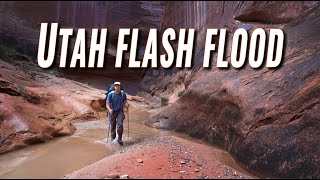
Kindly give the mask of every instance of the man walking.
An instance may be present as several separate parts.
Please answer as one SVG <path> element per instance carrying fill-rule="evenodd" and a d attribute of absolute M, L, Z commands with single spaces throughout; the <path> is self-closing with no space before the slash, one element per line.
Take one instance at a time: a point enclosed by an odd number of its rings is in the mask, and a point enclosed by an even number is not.
<path fill-rule="evenodd" d="M 118 140 L 118 144 L 122 146 L 123 146 L 122 136 L 123 132 L 123 125 L 124 115 L 123 108 L 124 104 L 128 109 L 129 105 L 127 101 L 126 93 L 122 90 L 121 89 L 121 83 L 119 82 L 115 82 L 114 85 L 114 91 L 112 91 L 108 94 L 106 102 L 106 106 L 109 112 L 109 122 L 111 126 L 111 141 L 114 141 L 116 137 L 116 126 L 117 128 Z"/>

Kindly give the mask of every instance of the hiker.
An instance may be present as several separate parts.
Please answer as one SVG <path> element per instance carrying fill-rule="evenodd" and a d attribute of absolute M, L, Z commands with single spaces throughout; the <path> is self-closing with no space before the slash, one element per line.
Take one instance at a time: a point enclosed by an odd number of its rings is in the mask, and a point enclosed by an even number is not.
<path fill-rule="evenodd" d="M 128 109 L 129 105 L 127 101 L 126 93 L 122 90 L 121 89 L 121 83 L 119 82 L 115 82 L 114 85 L 114 90 L 109 93 L 106 100 L 106 108 L 108 109 L 109 113 L 109 122 L 111 125 L 111 141 L 114 141 L 116 137 L 116 127 L 117 125 L 118 143 L 119 145 L 123 146 L 122 136 L 123 132 L 123 126 L 124 114 L 123 110 L 124 104 Z"/>

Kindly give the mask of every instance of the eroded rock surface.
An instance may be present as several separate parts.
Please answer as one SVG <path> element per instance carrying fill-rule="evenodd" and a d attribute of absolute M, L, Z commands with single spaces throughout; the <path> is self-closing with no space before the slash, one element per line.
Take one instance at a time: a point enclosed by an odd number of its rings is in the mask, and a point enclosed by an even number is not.
<path fill-rule="evenodd" d="M 83 84 L 62 78 L 60 78 L 44 73 L 36 71 L 23 71 L 18 66 L 14 66 L 4 61 L 0 60 L 0 136 L 0 154 L 32 144 L 44 142 L 59 136 L 70 135 L 74 133 L 75 129 L 71 122 L 76 121 L 84 121 L 98 119 L 98 115 L 97 111 L 101 111 L 103 107 L 104 92 L 92 88 Z"/>
<path fill-rule="evenodd" d="M 231 68 L 227 70 L 218 69 L 214 66 L 210 69 L 196 68 L 185 71 L 191 73 L 179 78 L 180 74 L 186 70 L 151 70 L 145 77 L 144 81 L 153 84 L 152 79 L 156 79 L 158 86 L 149 86 L 149 90 L 155 94 L 160 95 L 172 90 L 180 84 L 185 85 L 186 91 L 176 102 L 144 123 L 148 125 L 159 128 L 173 129 L 187 133 L 195 137 L 203 138 L 228 150 L 234 158 L 252 172 L 262 174 L 267 177 L 296 178 L 320 178 L 320 146 L 319 142 L 320 136 L 319 106 L 320 96 L 320 56 L 319 52 L 320 38 L 318 31 L 320 27 L 319 17 L 320 13 L 320 4 L 314 3 L 308 10 L 303 10 L 304 5 L 299 6 L 299 15 L 293 16 L 292 11 L 283 11 L 280 15 L 274 10 L 274 16 L 281 19 L 268 19 L 267 13 L 271 9 L 278 9 L 277 3 L 231 3 L 227 2 L 222 6 L 213 6 L 214 3 L 204 7 L 211 10 L 206 12 L 206 22 L 201 15 L 200 20 L 196 21 L 202 28 L 219 27 L 225 23 L 230 27 L 237 23 L 230 17 L 235 17 L 239 20 L 253 21 L 257 16 L 248 16 L 255 11 L 260 11 L 261 17 L 266 18 L 264 22 L 287 23 L 281 25 L 240 22 L 244 26 L 271 28 L 273 27 L 282 28 L 286 36 L 286 49 L 281 67 L 276 69 L 262 68 L 258 70 L 254 70 L 248 66 L 239 70 Z M 164 24 L 174 24 L 178 27 L 182 27 L 183 23 L 179 25 L 179 19 L 184 19 L 191 27 L 195 25 L 191 19 L 197 15 L 193 12 L 201 12 L 201 7 L 190 11 L 188 3 L 175 11 L 170 11 L 173 21 L 165 15 Z M 297 5 L 304 2 L 291 3 L 287 2 L 281 7 L 296 9 Z M 202 61 L 203 53 L 200 57 L 196 54 L 194 62 Z M 189 14 L 189 19 L 184 16 L 174 16 L 175 13 L 179 14 Z M 170 84 L 177 84 L 164 91 L 164 87 L 168 87 L 170 77 Z M 174 2 L 165 8 L 178 7 Z M 197 45 L 197 52 L 201 55 L 202 48 Z M 226 58 L 230 61 L 230 46 Z M 204 44 L 204 40 L 198 39 L 198 43 Z M 209 18 L 216 18 L 210 22 Z M 164 81 L 160 78 L 153 76 L 163 77 Z M 215 13 L 221 15 L 215 17 Z M 233 6 L 236 10 L 232 11 Z"/>

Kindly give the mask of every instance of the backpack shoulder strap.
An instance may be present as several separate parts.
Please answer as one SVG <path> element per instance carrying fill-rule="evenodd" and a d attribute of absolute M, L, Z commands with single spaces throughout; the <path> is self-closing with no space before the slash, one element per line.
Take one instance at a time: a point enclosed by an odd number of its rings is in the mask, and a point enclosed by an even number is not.
<path fill-rule="evenodd" d="M 121 90 L 122 99 L 124 96 L 124 92 L 125 91 Z"/>
<path fill-rule="evenodd" d="M 111 102 L 112 100 L 114 95 L 114 91 L 112 91 L 110 92 L 111 96 Z"/>

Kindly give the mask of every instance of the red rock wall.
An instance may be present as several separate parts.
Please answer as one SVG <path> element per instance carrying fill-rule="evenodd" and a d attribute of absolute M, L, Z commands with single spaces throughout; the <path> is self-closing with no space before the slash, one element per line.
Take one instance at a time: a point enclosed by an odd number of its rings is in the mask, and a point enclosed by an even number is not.
<path fill-rule="evenodd" d="M 175 28 L 177 35 L 180 28 L 195 28 L 196 32 L 196 38 L 193 61 L 193 67 L 192 72 L 182 74 L 190 74 L 190 75 L 201 67 L 203 62 L 203 54 L 206 35 L 206 30 L 209 28 L 226 28 L 228 32 L 232 34 L 237 28 L 247 28 L 252 26 L 252 23 L 259 27 L 263 27 L 271 23 L 273 28 L 289 22 L 299 16 L 316 3 L 315 1 L 305 2 L 234 2 L 228 2 L 218 1 L 214 2 L 204 1 L 189 1 L 187 2 L 167 2 L 165 5 L 162 26 L 162 31 L 168 28 Z M 172 83 L 174 88 L 179 85 L 167 79 L 168 75 L 172 79 L 176 79 L 177 72 L 187 70 L 174 68 L 169 69 L 151 70 L 146 72 L 146 76 L 142 81 L 141 85 L 145 90 L 149 90 L 154 94 L 158 94 L 162 92 L 165 87 Z M 176 51 L 178 41 L 174 41 L 173 45 Z M 190 77 L 186 76 L 184 81 L 188 81 Z M 160 78 L 157 78 L 159 74 L 164 75 Z M 157 82 L 157 87 L 151 86 Z M 184 82 L 187 86 L 190 82 Z M 162 53 L 165 53 L 162 48 Z M 249 25 L 245 22 L 251 23 Z"/>
<path fill-rule="evenodd" d="M 12 65 L 13 62 L 6 59 L 3 61 L 0 57 L 0 154 L 28 146 L 32 144 L 46 142 L 58 136 L 72 135 L 75 131 L 75 127 L 70 123 L 76 121 L 86 121 L 100 118 L 97 111 L 106 110 L 103 103 L 105 98 L 104 91 L 100 91 L 83 84 L 77 83 L 68 79 L 60 78 L 38 71 L 40 70 L 31 66 L 32 62 L 17 58 L 19 54 L 15 55 L 13 60 L 20 61 L 20 65 Z M 8 55 L 9 50 L 6 50 Z"/>
<path fill-rule="evenodd" d="M 171 2 L 166 4 L 163 25 L 163 29 L 170 27 L 178 28 L 197 27 L 199 35 L 204 33 L 204 29 L 214 27 L 228 27 L 230 34 L 236 28 L 246 26 L 253 28 L 262 27 L 266 29 L 274 27 L 283 28 L 286 38 L 286 49 L 282 66 L 277 69 L 262 68 L 258 70 L 254 70 L 247 66 L 239 71 L 232 68 L 225 70 L 218 69 L 214 66 L 210 69 L 195 68 L 184 73 L 184 77 L 180 77 L 184 70 L 177 69 L 148 71 L 144 78 L 144 82 L 152 84 L 158 83 L 157 86 L 150 86 L 149 90 L 153 93 L 160 95 L 164 94 L 163 91 L 169 91 L 181 84 L 185 85 L 186 91 L 176 102 L 145 123 L 152 127 L 173 129 L 187 133 L 195 137 L 203 138 L 228 150 L 238 162 L 252 172 L 265 177 L 296 178 L 320 178 L 320 146 L 319 142 L 320 134 L 319 104 L 320 100 L 320 59 L 319 48 L 320 42 L 318 30 L 320 29 L 320 4 L 312 2 L 224 2 L 187 2 L 181 3 Z M 202 47 L 198 45 L 195 60 L 201 62 L 203 57 Z M 203 44 L 204 39 L 198 39 L 198 43 Z M 234 18 L 241 20 L 237 22 Z"/>
<path fill-rule="evenodd" d="M 36 59 L 38 50 L 40 23 L 47 22 L 47 23 L 58 22 L 60 26 L 65 28 L 69 27 L 74 28 L 74 37 L 70 39 L 69 46 L 68 64 L 69 64 L 76 35 L 76 28 L 87 28 L 87 47 L 89 49 L 91 32 L 92 28 L 108 28 L 107 46 L 105 58 L 105 64 L 103 69 L 97 69 L 93 72 L 92 69 L 60 69 L 69 77 L 78 75 L 77 79 L 91 75 L 100 76 L 101 84 L 107 84 L 103 78 L 119 79 L 134 82 L 135 85 L 138 85 L 137 79 L 141 79 L 144 70 L 135 70 L 129 69 L 126 61 L 123 63 L 125 68 L 119 69 L 114 69 L 114 60 L 116 55 L 117 35 L 120 28 L 139 28 L 141 37 L 139 37 L 140 42 L 144 43 L 148 35 L 149 28 L 155 28 L 160 29 L 163 11 L 163 2 L 141 2 L 137 1 L 133 2 L 120 2 L 116 1 L 112 2 L 83 1 L 75 2 L 76 1 L 68 2 L 61 1 L 53 2 L 22 2 L 10 1 L 10 2 L 0 2 L 0 24 L 3 26 L 0 29 L 0 44 L 4 44 L 12 48 L 21 47 L 30 55 Z M 59 43 L 57 43 L 56 58 L 55 57 L 56 66 L 59 66 L 60 59 L 61 38 Z"/>
<path fill-rule="evenodd" d="M 63 26 L 77 28 L 75 27 L 88 28 L 100 28 L 102 27 L 110 29 L 112 31 L 117 32 L 119 28 L 125 28 L 132 27 L 140 22 L 146 22 L 153 25 L 155 27 L 160 27 L 160 23 L 162 19 L 162 14 L 163 2 L 128 2 L 108 1 L 104 2 L 84 1 L 68 1 L 70 2 L 60 1 L 53 2 L 47 1 L 43 2 L 33 1 L 26 2 L 14 1 L 8 2 L 0 2 L 0 9 L 3 14 L 8 14 L 16 16 L 24 20 L 26 24 L 33 28 L 38 29 L 41 22 L 58 22 Z M 151 12 L 157 13 L 157 17 L 147 13 Z M 145 17 L 148 15 L 154 18 L 152 20 Z"/>
<path fill-rule="evenodd" d="M 83 28 L 107 28 L 110 36 L 118 33 L 119 28 L 139 28 L 143 29 L 154 28 L 160 29 L 162 18 L 163 6 L 163 2 L 141 2 L 137 1 L 133 2 L 120 2 L 116 1 L 112 2 L 77 1 L 79 2 L 71 1 L 67 2 L 63 1 L 51 2 L 31 2 L 12 1 L 8 2 L 0 2 L 0 23 L 4 26 L 0 31 L 1 41 L 5 41 L 7 43 L 23 43 L 26 45 L 34 45 L 30 49 L 34 52 L 36 52 L 38 43 L 40 24 L 45 22 L 50 23 L 59 22 L 60 27 Z M 19 30 L 23 30 L 25 33 L 19 33 Z"/>

